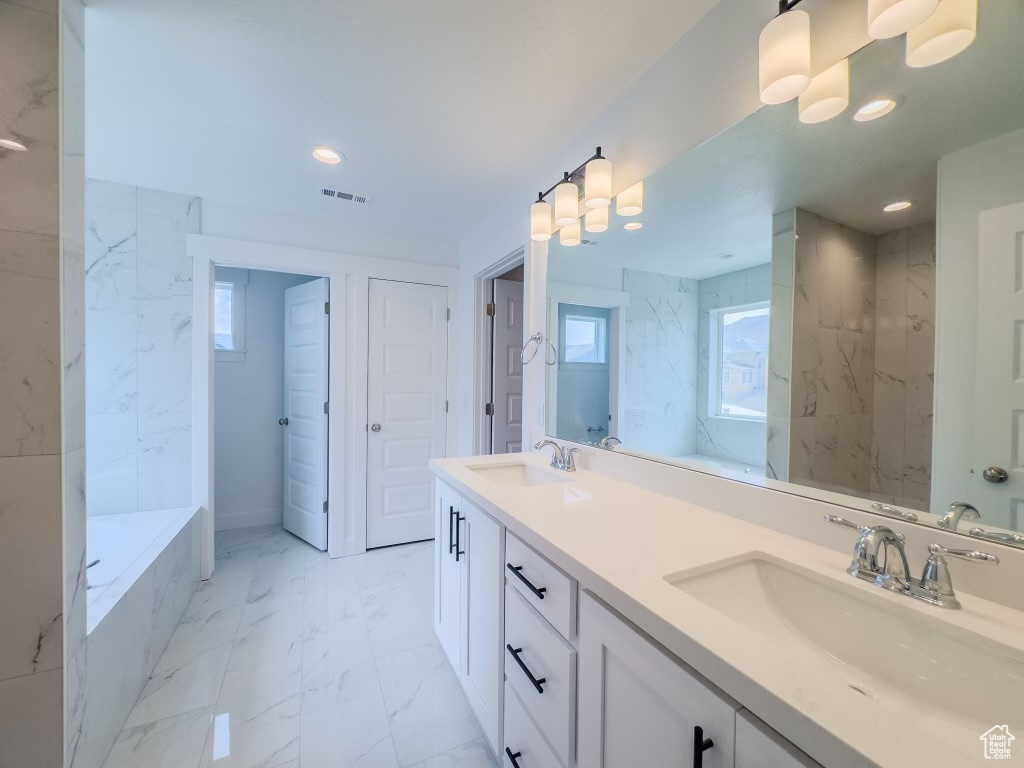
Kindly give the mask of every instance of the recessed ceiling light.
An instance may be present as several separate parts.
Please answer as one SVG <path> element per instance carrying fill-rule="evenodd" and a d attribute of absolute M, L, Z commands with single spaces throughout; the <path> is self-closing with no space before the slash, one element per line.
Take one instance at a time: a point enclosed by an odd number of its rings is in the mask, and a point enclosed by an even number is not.
<path fill-rule="evenodd" d="M 333 165 L 341 163 L 346 158 L 341 152 L 331 147 L 321 145 L 313 148 L 312 154 L 315 159 L 326 164 Z"/>
<path fill-rule="evenodd" d="M 906 200 L 902 200 L 893 202 L 884 206 L 883 209 L 884 212 L 895 212 L 904 210 L 910 208 L 912 205 L 912 201 Z"/>
<path fill-rule="evenodd" d="M 858 108 L 854 115 L 854 120 L 860 122 L 865 122 L 875 120 L 888 114 L 894 110 L 897 106 L 897 102 L 889 98 L 885 98 L 869 102 Z"/>
<path fill-rule="evenodd" d="M 644 223 L 640 221 L 631 221 L 624 224 L 623 228 L 629 231 L 633 231 L 641 229 L 644 225 Z"/>
<path fill-rule="evenodd" d="M 20 143 L 12 140 L 6 139 L 0 139 L 0 147 L 16 151 L 26 151 L 27 147 Z"/>

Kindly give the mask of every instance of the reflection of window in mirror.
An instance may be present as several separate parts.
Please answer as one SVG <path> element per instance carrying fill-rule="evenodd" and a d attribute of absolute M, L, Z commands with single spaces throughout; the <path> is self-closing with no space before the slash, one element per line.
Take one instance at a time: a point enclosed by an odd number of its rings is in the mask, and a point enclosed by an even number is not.
<path fill-rule="evenodd" d="M 607 327 L 607 318 L 566 314 L 563 317 L 563 358 L 562 363 L 587 363 L 606 364 L 608 360 Z"/>
<path fill-rule="evenodd" d="M 216 359 L 236 361 L 244 359 L 245 346 L 244 337 L 245 285 L 240 281 L 223 281 L 219 280 L 215 282 L 214 297 L 214 337 Z"/>
<path fill-rule="evenodd" d="M 767 411 L 767 369 L 770 309 L 767 302 L 718 309 L 711 312 L 709 348 L 712 353 L 712 363 L 709 367 L 709 391 L 716 394 L 710 403 L 711 416 L 746 419 L 765 420 Z"/>

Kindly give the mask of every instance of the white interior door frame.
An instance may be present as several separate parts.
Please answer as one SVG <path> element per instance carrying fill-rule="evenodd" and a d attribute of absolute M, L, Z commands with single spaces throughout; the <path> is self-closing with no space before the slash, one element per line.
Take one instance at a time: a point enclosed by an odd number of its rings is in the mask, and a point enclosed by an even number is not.
<path fill-rule="evenodd" d="M 213 295 L 215 266 L 295 273 L 330 279 L 329 401 L 332 405 L 328 441 L 328 490 L 330 502 L 328 525 L 328 553 L 332 558 L 361 553 L 366 550 L 366 460 L 365 453 L 368 291 L 370 278 L 420 282 L 448 287 L 452 317 L 449 336 L 457 321 L 458 269 L 449 267 L 201 235 L 187 235 L 186 248 L 193 265 L 192 424 L 192 503 L 201 509 L 201 579 L 210 578 L 214 568 L 213 334 Z M 458 409 L 451 409 L 447 416 L 447 451 L 454 454 Z M 449 337 L 448 391 L 454 391 L 458 352 Z"/>
<path fill-rule="evenodd" d="M 525 248 L 519 248 L 479 272 L 474 279 L 474 338 L 473 357 L 474 377 L 473 414 L 473 455 L 491 454 L 490 424 L 484 410 L 491 397 L 491 363 L 493 348 L 490 319 L 486 313 L 486 307 L 493 299 L 493 280 L 522 264 L 526 264 Z M 530 276 L 527 268 L 524 283 L 524 316 L 529 296 Z M 524 398 L 524 449 L 526 445 L 526 402 Z M 524 342 L 527 324 L 524 317 Z"/>
<path fill-rule="evenodd" d="M 626 308 L 629 302 L 629 293 L 557 282 L 548 284 L 546 334 L 557 349 L 559 334 L 558 306 L 565 303 L 610 309 L 612 314 L 611 330 L 612 334 L 609 340 L 611 376 L 609 391 L 611 418 L 607 435 L 618 435 L 624 419 L 625 363 L 625 326 Z M 558 365 L 546 366 L 547 434 L 554 435 L 557 422 L 557 391 Z M 550 355 L 550 347 L 546 350 Z"/>

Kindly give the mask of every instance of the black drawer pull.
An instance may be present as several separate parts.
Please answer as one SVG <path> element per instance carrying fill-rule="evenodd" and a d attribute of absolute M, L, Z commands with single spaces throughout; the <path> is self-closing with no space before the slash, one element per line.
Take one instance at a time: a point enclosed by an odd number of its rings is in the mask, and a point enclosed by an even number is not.
<path fill-rule="evenodd" d="M 694 726 L 694 733 L 693 768 L 702 768 L 703 764 L 703 753 L 714 746 L 714 741 L 710 738 L 705 738 L 702 726 Z"/>
<path fill-rule="evenodd" d="M 454 520 L 455 514 L 454 506 L 450 504 L 449 519 L 449 555 L 453 552 L 455 547 L 454 530 Z"/>
<path fill-rule="evenodd" d="M 461 543 L 461 529 L 459 524 L 465 521 L 465 517 L 461 516 L 456 513 L 455 524 L 455 558 L 458 563 L 460 556 L 466 555 L 465 551 L 460 549 Z"/>
<path fill-rule="evenodd" d="M 529 588 L 538 599 L 544 599 L 546 590 L 546 587 L 537 587 L 528 580 L 521 572 L 523 566 L 514 566 L 510 563 L 507 563 L 507 568 Z"/>
<path fill-rule="evenodd" d="M 517 758 L 521 757 L 521 752 L 512 753 L 510 749 L 506 746 L 505 752 L 512 764 L 513 768 L 520 768 Z"/>
<path fill-rule="evenodd" d="M 546 682 L 546 678 L 537 679 L 521 659 L 519 654 L 522 654 L 522 648 L 514 649 L 511 644 L 507 644 L 506 647 L 524 673 L 538 692 L 542 694 L 543 692 L 542 684 Z"/>

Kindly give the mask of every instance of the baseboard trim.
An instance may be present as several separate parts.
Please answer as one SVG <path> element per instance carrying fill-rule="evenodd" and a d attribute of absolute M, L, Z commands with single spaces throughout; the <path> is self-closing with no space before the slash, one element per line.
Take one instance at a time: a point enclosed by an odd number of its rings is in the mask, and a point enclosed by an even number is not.
<path fill-rule="evenodd" d="M 228 512 L 221 510 L 215 510 L 214 530 L 218 531 L 267 525 L 282 524 L 283 520 L 282 510 L 277 508 L 260 510 L 244 510 Z"/>

